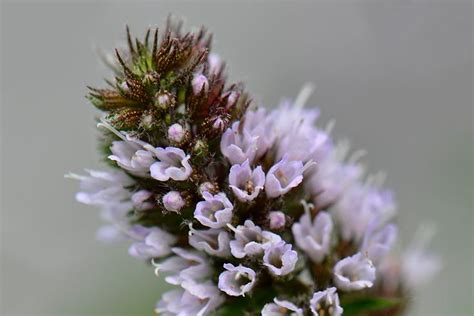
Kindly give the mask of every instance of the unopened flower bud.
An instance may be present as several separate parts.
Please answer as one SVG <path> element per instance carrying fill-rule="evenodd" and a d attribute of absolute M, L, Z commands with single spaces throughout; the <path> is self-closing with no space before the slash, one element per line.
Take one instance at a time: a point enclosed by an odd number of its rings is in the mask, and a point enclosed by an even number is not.
<path fill-rule="evenodd" d="M 186 134 L 186 130 L 183 127 L 183 126 L 177 123 L 175 123 L 168 128 L 168 138 L 171 142 L 178 143 L 182 142 L 184 139 Z"/>
<path fill-rule="evenodd" d="M 150 85 L 154 83 L 155 79 L 152 74 L 148 73 L 146 74 L 145 74 L 142 80 L 145 85 Z"/>
<path fill-rule="evenodd" d="M 221 59 L 218 54 L 212 53 L 210 53 L 208 58 L 209 68 L 209 73 L 213 75 L 215 75 L 220 71 L 222 67 L 222 63 Z"/>
<path fill-rule="evenodd" d="M 208 146 L 206 142 L 200 139 L 196 141 L 193 148 L 193 151 L 196 156 L 201 157 L 207 156 L 208 152 Z"/>
<path fill-rule="evenodd" d="M 166 210 L 178 213 L 184 206 L 185 205 L 185 201 L 179 192 L 175 191 L 171 191 L 169 192 L 163 196 L 162 201 L 164 206 Z"/>
<path fill-rule="evenodd" d="M 270 229 L 275 230 L 283 229 L 286 223 L 286 217 L 284 213 L 280 211 L 271 211 L 269 214 L 269 218 L 270 224 L 269 222 L 270 228 Z"/>
<path fill-rule="evenodd" d="M 209 84 L 208 80 L 204 75 L 200 74 L 196 76 L 195 76 L 192 81 L 192 86 L 193 92 L 196 96 L 197 95 L 202 91 L 207 92 L 209 88 Z"/>
<path fill-rule="evenodd" d="M 164 110 L 165 110 L 171 107 L 174 107 L 175 103 L 174 96 L 171 94 L 167 92 L 163 91 L 159 91 L 155 96 L 155 105 L 160 108 Z"/>
<path fill-rule="evenodd" d="M 226 108 L 229 109 L 233 107 L 236 103 L 239 97 L 240 96 L 238 92 L 233 91 L 228 95 L 227 99 Z"/>
<path fill-rule="evenodd" d="M 223 132 L 226 129 L 227 125 L 227 121 L 226 119 L 219 116 L 215 118 L 212 123 L 212 128 L 217 131 L 219 132 Z"/>
<path fill-rule="evenodd" d="M 218 192 L 218 189 L 215 184 L 214 184 L 210 182 L 204 182 L 200 184 L 199 188 L 199 192 L 202 196 L 204 192 L 209 192 L 214 194 L 214 193 Z"/>

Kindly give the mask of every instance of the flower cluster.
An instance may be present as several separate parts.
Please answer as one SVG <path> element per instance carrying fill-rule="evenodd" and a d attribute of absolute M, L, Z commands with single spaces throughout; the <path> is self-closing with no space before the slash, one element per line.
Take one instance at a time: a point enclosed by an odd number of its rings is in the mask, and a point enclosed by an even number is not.
<path fill-rule="evenodd" d="M 424 279 L 437 272 L 440 263 L 421 249 L 412 249 L 410 254 L 400 256 L 394 248 L 397 241 L 396 204 L 392 193 L 383 188 L 381 176 L 367 176 L 363 165 L 359 161 L 361 151 L 350 155 L 347 143 L 333 141 L 330 124 L 325 128 L 317 127 L 318 110 L 302 108 L 309 91 L 305 88 L 295 101 L 288 101 L 271 111 L 253 107 L 240 84 L 226 84 L 224 64 L 216 54 L 210 54 L 210 38 L 203 29 L 197 33 L 182 33 L 180 24 L 169 23 L 160 42 L 156 30 L 150 45 L 148 30 L 144 41 L 133 40 L 128 31 L 128 50 L 117 54 L 117 62 L 111 65 L 116 74 L 108 89 L 90 88 L 89 100 L 105 113 L 98 125 L 102 131 L 101 144 L 113 171 L 89 171 L 87 176 L 71 175 L 81 180 L 81 189 L 76 198 L 80 202 L 101 207 L 104 220 L 109 223 L 97 232 L 100 239 L 106 241 L 131 240 L 129 255 L 152 263 L 158 276 L 177 288 L 162 295 L 155 309 L 157 313 L 167 315 L 206 315 L 216 312 L 224 314 L 301 315 L 337 316 L 345 312 L 363 311 L 365 315 L 394 315 L 403 311 L 409 294 L 415 284 L 409 280 L 426 266 Z"/>

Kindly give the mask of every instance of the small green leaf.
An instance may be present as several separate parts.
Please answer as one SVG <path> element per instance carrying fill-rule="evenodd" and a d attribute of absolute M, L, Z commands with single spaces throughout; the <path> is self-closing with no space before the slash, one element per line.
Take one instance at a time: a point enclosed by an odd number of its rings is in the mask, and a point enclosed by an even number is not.
<path fill-rule="evenodd" d="M 342 302 L 342 306 L 344 310 L 344 316 L 353 315 L 361 315 L 361 313 L 368 312 L 376 311 L 394 307 L 400 304 L 400 299 L 394 299 L 379 297 L 369 297 L 367 298 L 362 298 L 350 299 Z"/>

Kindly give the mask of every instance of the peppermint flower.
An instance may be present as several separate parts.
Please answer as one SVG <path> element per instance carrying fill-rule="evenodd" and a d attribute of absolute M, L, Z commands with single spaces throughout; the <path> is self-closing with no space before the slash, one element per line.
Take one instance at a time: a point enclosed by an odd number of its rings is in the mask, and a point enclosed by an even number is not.
<path fill-rule="evenodd" d="M 354 255 L 343 259 L 336 263 L 334 267 L 334 282 L 339 289 L 346 291 L 353 291 L 372 287 L 376 276 L 375 272 L 376 272 L 375 268 L 370 260 L 362 255 L 362 253 L 358 253 Z"/>
<path fill-rule="evenodd" d="M 269 303 L 264 306 L 261 312 L 261 316 L 283 316 L 288 315 L 299 316 L 303 316 L 303 310 L 291 302 L 284 300 L 279 300 L 276 298 L 274 298 L 274 303 Z"/>
<path fill-rule="evenodd" d="M 229 257 L 231 253 L 229 244 L 230 240 L 230 235 L 227 231 L 219 229 L 195 230 L 190 224 L 189 239 L 189 244 L 196 249 L 203 251 L 213 256 L 220 257 Z"/>
<path fill-rule="evenodd" d="M 387 309 L 361 308 L 360 314 L 383 314 L 389 316 L 404 311 L 408 293 L 440 270 L 440 259 L 425 251 L 425 241 L 419 240 L 405 252 L 394 252 L 398 228 L 392 218 L 398 213 L 393 194 L 382 186 L 383 176 L 366 176 L 364 165 L 359 161 L 364 151 L 350 153 L 348 141 L 336 142 L 331 135 L 333 122 L 321 127 L 318 121 L 319 109 L 304 107 L 312 89 L 308 84 L 293 101 L 289 100 L 270 111 L 253 105 L 242 85 L 229 83 L 220 57 L 212 53 L 210 35 L 203 29 L 195 33 L 182 31 L 179 24 L 169 20 L 161 40 L 157 30 L 147 32 L 143 40 L 132 38 L 127 28 L 128 50 L 117 50 L 113 83 L 104 89 L 90 88 L 89 99 L 104 115 L 98 126 L 106 128 L 100 142 L 114 171 L 88 171 L 88 176 L 68 175 L 81 181 L 81 189 L 76 197 L 79 202 L 99 206 L 101 218 L 107 223 L 97 233 L 97 237 L 106 242 L 130 240 L 129 255 L 152 262 L 156 275 L 177 288 L 164 294 L 156 306 L 156 312 L 163 315 L 200 316 L 236 312 L 242 314 L 340 316 L 342 312 L 337 291 L 359 291 L 343 297 L 357 304 L 369 298 L 388 297 L 402 303 Z M 263 306 L 260 297 L 276 297 Z"/>
<path fill-rule="evenodd" d="M 226 130 L 222 136 L 221 140 L 220 147 L 222 153 L 228 160 L 232 164 L 241 164 L 248 160 L 249 160 L 249 163 L 253 163 L 256 157 L 258 148 L 258 136 L 251 135 L 249 131 L 244 128 L 240 134 L 239 129 L 239 122 L 234 122 L 231 127 Z"/>
<path fill-rule="evenodd" d="M 203 254 L 196 251 L 189 251 L 182 248 L 176 247 L 171 249 L 175 255 L 157 264 L 153 263 L 155 267 L 155 274 L 158 274 L 162 272 L 175 273 L 174 275 L 169 275 L 164 280 L 170 284 L 179 285 L 186 281 L 201 281 L 211 276 L 213 271 L 207 259 Z"/>
<path fill-rule="evenodd" d="M 152 177 L 160 181 L 167 181 L 170 179 L 177 181 L 184 181 L 190 176 L 192 172 L 192 168 L 189 162 L 190 156 L 185 154 L 183 150 L 173 147 L 167 147 L 164 149 L 159 147 L 155 148 L 150 148 L 149 146 L 149 150 L 152 151 L 159 161 L 153 163 L 150 167 L 151 178 Z"/>
<path fill-rule="evenodd" d="M 394 224 L 389 224 L 385 226 L 378 231 L 374 222 L 369 228 L 365 235 L 363 243 L 359 252 L 366 253 L 375 266 L 382 262 L 387 253 L 389 252 L 395 243 L 397 236 L 398 230 Z"/>
<path fill-rule="evenodd" d="M 72 174 L 68 177 L 79 179 L 80 181 L 80 187 L 81 191 L 76 194 L 76 200 L 85 204 L 103 206 L 121 202 L 131 197 L 130 192 L 125 187 L 133 184 L 135 182 L 121 171 L 109 172 L 90 170 L 86 170 L 89 174 L 89 176 L 81 176 Z"/>
<path fill-rule="evenodd" d="M 279 242 L 270 244 L 265 249 L 263 259 L 263 264 L 268 268 L 271 273 L 277 276 L 281 276 L 286 275 L 290 273 L 294 270 L 298 257 L 296 251 L 292 250 L 292 245 L 281 241 Z"/>
<path fill-rule="evenodd" d="M 136 192 L 135 192 L 131 197 L 134 207 L 138 210 L 142 210 L 140 211 L 147 210 L 152 208 L 156 205 L 155 204 L 148 200 L 153 196 L 153 193 L 147 190 L 141 190 Z"/>
<path fill-rule="evenodd" d="M 265 175 L 261 167 L 259 166 L 252 171 L 249 165 L 249 161 L 247 159 L 243 164 L 239 165 L 233 165 L 230 170 L 229 179 L 229 185 L 238 200 L 245 202 L 252 201 L 258 196 L 259 192 L 263 189 L 265 181 Z"/>
<path fill-rule="evenodd" d="M 332 287 L 322 291 L 315 292 L 313 296 L 310 301 L 310 309 L 314 316 L 338 316 L 342 315 L 343 311 L 342 307 L 340 306 L 339 299 L 336 288 Z"/>
<path fill-rule="evenodd" d="M 266 176 L 265 191 L 268 197 L 273 198 L 278 197 L 287 193 L 292 189 L 298 186 L 303 180 L 303 173 L 310 165 L 309 163 L 304 167 L 302 161 L 289 161 L 287 156 L 286 156 L 276 164 L 271 167 Z"/>
<path fill-rule="evenodd" d="M 264 249 L 272 243 L 276 243 L 281 241 L 281 237 L 278 235 L 267 231 L 263 231 L 260 227 L 256 226 L 251 220 L 246 220 L 244 225 L 240 225 L 235 228 L 231 226 L 229 226 L 235 233 L 235 240 L 230 241 L 230 247 L 232 255 L 237 258 L 243 258 L 246 256 L 254 256 L 263 253 Z"/>
<path fill-rule="evenodd" d="M 189 316 L 193 315 L 200 316 L 208 315 L 215 310 L 218 306 L 222 304 L 224 300 L 216 287 L 210 284 L 204 284 L 197 289 L 196 291 L 192 292 L 182 289 L 170 291 L 163 294 L 162 299 L 157 304 L 155 310 L 156 314 L 173 315 L 178 315 Z"/>
<path fill-rule="evenodd" d="M 148 175 L 150 166 L 155 162 L 153 155 L 150 151 L 143 149 L 144 146 L 149 145 L 144 142 L 130 136 L 126 134 L 126 140 L 116 141 L 112 142 L 110 149 L 113 155 L 109 155 L 109 159 L 116 162 L 120 167 L 135 175 L 144 176 Z"/>
<path fill-rule="evenodd" d="M 256 274 L 251 268 L 245 267 L 241 265 L 235 266 L 229 263 L 225 263 L 223 267 L 227 270 L 220 274 L 219 278 L 218 287 L 220 290 L 231 296 L 243 296 L 252 289 L 256 281 Z"/>
<path fill-rule="evenodd" d="M 230 222 L 232 218 L 232 214 L 233 206 L 224 193 L 220 193 L 213 195 L 208 192 L 203 192 L 203 196 L 205 200 L 197 203 L 196 208 L 194 213 L 194 217 L 203 225 L 212 228 L 220 228 L 225 226 Z"/>
<path fill-rule="evenodd" d="M 306 213 L 300 217 L 300 221 L 292 226 L 292 230 L 297 246 L 303 250 L 315 263 L 320 263 L 329 252 L 331 243 L 331 235 L 333 228 L 333 223 L 330 215 L 326 212 L 320 212 L 312 222 L 311 216 L 308 210 L 309 205 L 305 205 Z"/>
<path fill-rule="evenodd" d="M 152 228 L 144 229 L 145 233 L 142 241 L 136 242 L 131 245 L 129 249 L 129 254 L 134 257 L 142 259 L 148 259 L 158 257 L 162 257 L 167 255 L 171 253 L 171 245 L 176 242 L 176 237 L 157 227 Z"/>

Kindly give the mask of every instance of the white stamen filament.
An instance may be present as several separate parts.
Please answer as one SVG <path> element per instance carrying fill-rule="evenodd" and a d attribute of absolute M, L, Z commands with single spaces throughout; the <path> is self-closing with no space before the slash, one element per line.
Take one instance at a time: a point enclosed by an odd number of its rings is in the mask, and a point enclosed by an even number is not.
<path fill-rule="evenodd" d="M 310 83 L 306 83 L 300 91 L 297 96 L 295 100 L 294 105 L 295 107 L 300 109 L 303 108 L 306 103 L 313 92 L 315 87 L 314 84 Z"/>
<path fill-rule="evenodd" d="M 108 130 L 113 133 L 120 138 L 125 141 L 127 141 L 126 137 L 120 132 L 112 126 L 102 118 L 100 120 L 101 122 L 97 124 L 98 129 L 99 128 L 102 127 L 107 129 Z"/>

